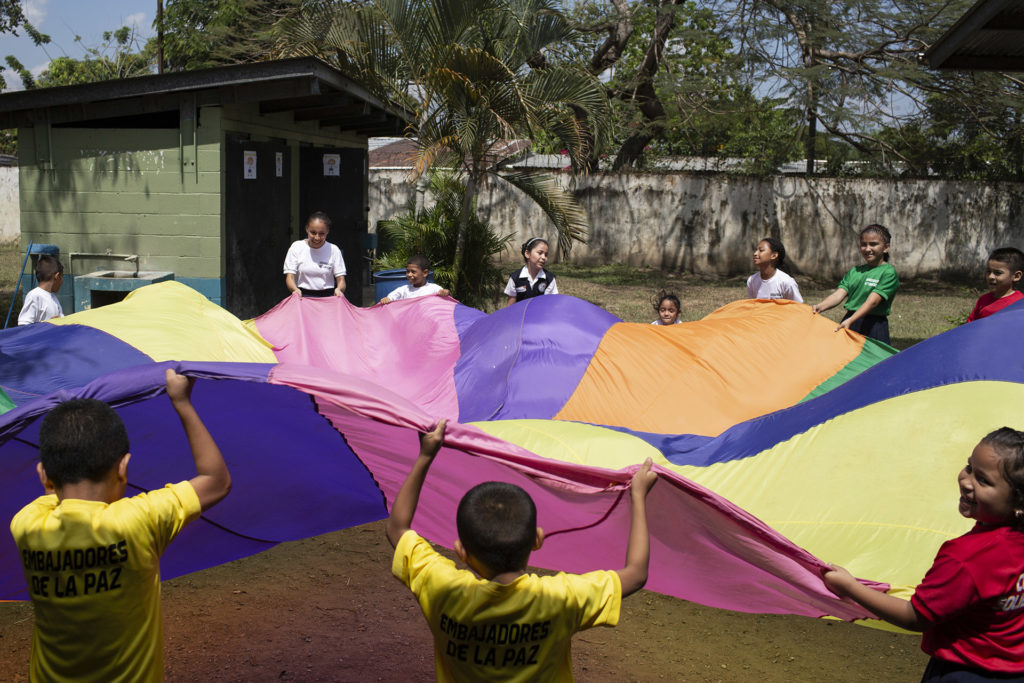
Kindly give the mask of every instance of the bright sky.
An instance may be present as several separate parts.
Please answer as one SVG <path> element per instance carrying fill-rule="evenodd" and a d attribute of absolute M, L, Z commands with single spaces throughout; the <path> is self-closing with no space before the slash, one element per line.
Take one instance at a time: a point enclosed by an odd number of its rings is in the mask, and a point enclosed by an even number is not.
<path fill-rule="evenodd" d="M 51 59 L 63 56 L 81 58 L 85 53 L 85 47 L 101 48 L 103 33 L 127 25 L 135 28 L 143 42 L 155 33 L 152 27 L 157 5 L 156 0 L 21 0 L 27 19 L 41 32 L 49 35 L 52 42 L 38 48 L 22 29 L 17 37 L 10 34 L 0 35 L 0 66 L 6 66 L 3 58 L 12 54 L 35 75 L 44 70 Z M 21 79 L 13 72 L 6 68 L 3 74 L 9 90 L 21 90 Z M 81 36 L 81 42 L 74 41 L 76 36 Z"/>

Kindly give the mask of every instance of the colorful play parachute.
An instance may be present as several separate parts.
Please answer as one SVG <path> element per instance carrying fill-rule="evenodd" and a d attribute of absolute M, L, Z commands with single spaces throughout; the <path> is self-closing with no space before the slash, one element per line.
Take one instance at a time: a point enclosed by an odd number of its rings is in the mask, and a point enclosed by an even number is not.
<path fill-rule="evenodd" d="M 254 321 L 243 323 L 178 283 L 142 287 L 122 303 L 0 333 L 0 384 L 14 407 L 0 417 L 0 516 L 8 518 L 40 492 L 36 471 L 39 418 L 56 402 L 81 395 L 109 401 L 125 420 L 133 444 L 129 483 L 139 491 L 188 478 L 193 470 L 184 437 L 162 388 L 165 366 L 199 378 L 193 399 L 228 460 L 235 484 L 231 494 L 173 542 L 162 564 L 166 578 L 264 550 L 273 544 L 383 518 L 418 450 L 417 433 L 449 418 L 446 444 L 430 473 L 413 526 L 443 546 L 455 540 L 454 511 L 462 493 L 477 482 L 496 479 L 520 484 L 534 497 L 547 541 L 530 559 L 537 566 L 576 571 L 622 566 L 629 519 L 627 484 L 637 464 L 652 456 L 662 477 L 648 499 L 652 549 L 648 588 L 702 603 L 744 611 L 861 618 L 867 612 L 828 593 L 819 576 L 828 561 L 899 593 L 921 579 L 940 543 L 970 527 L 957 513 L 956 473 L 982 434 L 1005 424 L 1020 426 L 1018 407 L 1024 403 L 1024 367 L 1012 342 L 1024 333 L 1024 307 L 1018 306 L 918 344 L 899 355 L 791 302 L 738 301 L 694 323 L 666 327 L 621 322 L 603 310 L 568 296 L 539 297 L 488 315 L 436 296 L 358 310 L 341 299 L 288 299 Z M 24 574 L 8 536 L 0 544 L 0 600 L 25 598 Z"/>

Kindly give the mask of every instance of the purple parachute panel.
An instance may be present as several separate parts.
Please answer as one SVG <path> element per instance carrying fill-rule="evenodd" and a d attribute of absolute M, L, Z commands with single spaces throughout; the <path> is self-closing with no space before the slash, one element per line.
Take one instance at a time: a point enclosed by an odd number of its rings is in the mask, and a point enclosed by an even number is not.
<path fill-rule="evenodd" d="M 461 332 L 462 353 L 454 370 L 461 422 L 528 418 L 551 419 L 569 399 L 586 370 L 602 338 L 609 327 L 621 320 L 600 308 L 571 297 L 553 295 L 537 297 L 515 304 L 476 321 Z"/>

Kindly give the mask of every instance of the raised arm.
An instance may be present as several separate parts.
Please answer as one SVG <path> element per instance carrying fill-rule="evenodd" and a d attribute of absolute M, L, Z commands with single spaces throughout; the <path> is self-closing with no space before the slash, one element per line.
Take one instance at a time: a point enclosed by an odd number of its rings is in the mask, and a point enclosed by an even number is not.
<path fill-rule="evenodd" d="M 402 535 L 409 530 L 417 507 L 420 493 L 430 466 L 443 443 L 446 421 L 442 419 L 431 432 L 420 435 L 420 452 L 398 493 L 392 506 L 385 528 L 387 537 L 392 546 L 396 546 Z"/>
<path fill-rule="evenodd" d="M 846 569 L 830 564 L 831 570 L 825 573 L 823 577 L 825 584 L 832 592 L 841 597 L 848 597 L 880 618 L 901 628 L 912 631 L 923 631 L 928 625 L 913 607 L 910 602 L 873 589 L 857 581 Z"/>
<path fill-rule="evenodd" d="M 882 303 L 883 297 L 876 292 L 872 292 L 868 296 L 864 303 L 852 315 L 841 322 L 839 326 L 849 329 L 853 323 L 869 314 L 875 307 Z"/>
<path fill-rule="evenodd" d="M 630 486 L 631 510 L 631 520 L 624 568 L 618 571 L 622 588 L 623 597 L 630 595 L 644 586 L 648 576 L 650 548 L 646 511 L 646 498 L 657 479 L 657 473 L 651 471 L 652 461 L 649 457 L 633 476 Z"/>
<path fill-rule="evenodd" d="M 846 290 L 838 288 L 836 290 L 818 304 L 812 306 L 813 313 L 822 313 L 829 310 L 842 303 L 848 294 Z"/>
<path fill-rule="evenodd" d="M 231 489 L 231 477 L 220 450 L 200 418 L 190 400 L 194 380 L 178 374 L 173 369 L 167 369 L 166 374 L 167 393 L 181 422 L 189 442 L 196 469 L 197 475 L 188 481 L 196 492 L 203 510 L 210 508 L 224 498 Z"/>

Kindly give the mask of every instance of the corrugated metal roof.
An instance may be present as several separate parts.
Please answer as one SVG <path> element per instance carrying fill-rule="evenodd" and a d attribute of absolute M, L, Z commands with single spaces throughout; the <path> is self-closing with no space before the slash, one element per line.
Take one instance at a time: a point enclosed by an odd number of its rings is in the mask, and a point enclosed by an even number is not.
<path fill-rule="evenodd" d="M 390 144 L 405 138 L 397 137 L 372 137 L 368 139 L 368 149 L 372 151 Z"/>
<path fill-rule="evenodd" d="M 412 168 L 416 149 L 416 140 L 411 138 L 371 138 L 369 152 L 369 168 Z M 531 141 L 523 139 L 506 140 L 502 139 L 493 142 L 487 151 L 485 161 L 489 166 L 502 165 L 508 165 L 510 161 L 525 152 L 529 147 Z M 374 145 L 374 139 L 379 142 Z"/>
<path fill-rule="evenodd" d="M 416 147 L 414 140 L 405 138 L 379 138 L 379 140 L 386 140 L 385 144 L 369 147 L 369 169 L 394 168 L 408 169 L 413 167 L 413 157 Z"/>

